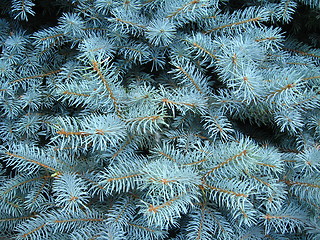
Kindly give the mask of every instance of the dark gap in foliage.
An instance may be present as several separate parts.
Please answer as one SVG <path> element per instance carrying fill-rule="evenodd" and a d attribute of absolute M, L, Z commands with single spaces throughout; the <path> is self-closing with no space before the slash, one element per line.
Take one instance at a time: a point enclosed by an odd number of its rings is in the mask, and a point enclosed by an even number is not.
<path fill-rule="evenodd" d="M 286 26 L 282 26 L 288 33 L 292 35 L 300 41 L 304 43 L 308 44 L 319 49 L 320 45 L 320 10 L 318 9 L 311 8 L 305 5 L 299 4 L 296 11 L 293 16 L 293 20 Z"/>
<path fill-rule="evenodd" d="M 258 124 L 248 119 L 244 119 L 246 120 L 237 120 L 233 121 L 237 128 L 244 134 L 251 137 L 252 138 L 258 142 L 267 142 L 275 144 L 277 144 L 277 140 L 274 137 L 276 132 L 273 127 L 269 125 L 263 124 L 258 125 Z"/>
<path fill-rule="evenodd" d="M 25 29 L 31 33 L 32 33 L 40 29 L 56 26 L 58 22 L 58 18 L 60 17 L 62 13 L 60 8 L 55 3 L 55 1 L 50 1 L 36 0 L 35 2 L 34 0 L 35 6 L 32 8 L 35 12 L 34 16 L 33 16 L 29 14 L 28 17 L 28 21 L 20 21 L 21 26 Z"/>

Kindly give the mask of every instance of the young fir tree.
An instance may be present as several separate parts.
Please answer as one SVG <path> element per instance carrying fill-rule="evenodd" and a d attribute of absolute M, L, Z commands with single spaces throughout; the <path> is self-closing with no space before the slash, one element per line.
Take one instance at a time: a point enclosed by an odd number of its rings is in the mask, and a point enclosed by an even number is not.
<path fill-rule="evenodd" d="M 219 0 L 67 0 L 63 1 L 1 0 L 2 17 L 0 21 L 0 101 L 1 121 L 0 125 L 2 170 L 0 178 L 0 237 L 5 239 L 32 240 L 75 239 L 120 240 L 181 239 L 196 240 L 219 239 L 320 239 L 320 110 L 320 49 L 306 44 L 309 36 L 303 36 L 305 43 L 299 42 L 300 36 L 285 32 L 299 7 L 311 8 L 312 14 L 319 16 L 320 1 L 269 0 L 231 2 Z M 58 23 L 44 25 L 37 29 L 39 9 L 49 10 L 50 5 L 59 13 Z"/>

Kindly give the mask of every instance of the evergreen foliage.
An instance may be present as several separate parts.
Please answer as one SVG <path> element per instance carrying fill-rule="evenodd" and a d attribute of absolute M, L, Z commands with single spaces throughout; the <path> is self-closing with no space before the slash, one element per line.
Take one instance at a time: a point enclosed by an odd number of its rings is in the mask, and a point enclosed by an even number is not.
<path fill-rule="evenodd" d="M 200 240 L 259 239 L 320 239 L 320 233 L 320 43 L 316 32 L 309 38 L 300 36 L 293 23 L 300 8 L 308 9 L 311 16 L 319 20 L 320 4 L 319 0 L 264 0 L 254 1 L 202 0 L 57 0 L 53 1 L 7 0 L 0 2 L 1 17 L 0 22 L 0 144 L 0 238 L 24 240 L 85 239 L 109 240 L 196 239 Z M 40 11 L 49 11 L 51 5 L 57 12 L 57 19 L 38 26 Z"/>

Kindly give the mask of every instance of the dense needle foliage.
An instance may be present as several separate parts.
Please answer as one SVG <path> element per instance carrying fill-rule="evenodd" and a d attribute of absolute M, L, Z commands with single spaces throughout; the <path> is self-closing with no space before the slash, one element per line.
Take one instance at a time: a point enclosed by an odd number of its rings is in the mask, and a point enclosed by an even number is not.
<path fill-rule="evenodd" d="M 320 0 L 254 0 L 239 1 L 217 0 L 41 0 L 1 0 L 0 5 L 0 144 L 0 239 L 51 240 L 93 239 L 102 240 L 150 240 L 155 239 L 185 240 L 274 239 L 281 240 L 320 239 L 320 109 Z"/>

